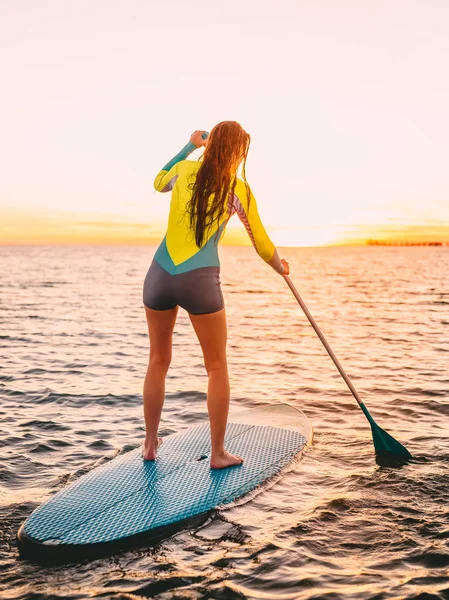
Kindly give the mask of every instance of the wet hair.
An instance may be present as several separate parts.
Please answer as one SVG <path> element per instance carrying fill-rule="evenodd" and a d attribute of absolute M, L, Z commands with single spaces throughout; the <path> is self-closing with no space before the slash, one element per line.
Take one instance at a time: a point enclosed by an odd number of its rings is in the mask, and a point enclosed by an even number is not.
<path fill-rule="evenodd" d="M 189 186 L 192 194 L 187 206 L 187 211 L 190 218 L 190 225 L 195 234 L 195 240 L 198 247 L 202 246 L 213 226 L 221 221 L 228 209 L 228 195 L 233 194 L 237 181 L 233 168 L 234 164 L 243 157 L 242 177 L 246 187 L 249 201 L 250 197 L 250 191 L 245 172 L 246 160 L 250 143 L 250 136 L 236 121 L 224 121 L 217 124 L 210 133 L 201 164 L 197 172 L 195 179 Z"/>

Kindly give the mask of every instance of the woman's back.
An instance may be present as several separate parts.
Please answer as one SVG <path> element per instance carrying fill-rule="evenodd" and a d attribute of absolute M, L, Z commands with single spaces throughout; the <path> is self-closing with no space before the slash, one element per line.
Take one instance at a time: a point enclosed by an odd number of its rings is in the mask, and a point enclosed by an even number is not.
<path fill-rule="evenodd" d="M 168 224 L 166 235 L 155 255 L 155 260 L 167 271 L 171 274 L 183 273 L 206 266 L 219 266 L 217 247 L 227 221 L 236 212 L 244 225 L 257 252 L 265 261 L 269 261 L 273 256 L 275 249 L 263 226 L 258 213 L 256 200 L 247 186 L 241 179 L 237 178 L 234 190 L 228 194 L 226 207 L 219 219 L 208 227 L 203 244 L 199 249 L 195 239 L 195 232 L 191 225 L 189 206 L 192 195 L 192 185 L 195 180 L 202 161 L 180 160 L 168 170 L 162 169 L 155 178 L 154 187 L 161 192 L 172 191 Z M 213 203 L 214 197 L 212 194 L 208 201 L 209 207 Z"/>

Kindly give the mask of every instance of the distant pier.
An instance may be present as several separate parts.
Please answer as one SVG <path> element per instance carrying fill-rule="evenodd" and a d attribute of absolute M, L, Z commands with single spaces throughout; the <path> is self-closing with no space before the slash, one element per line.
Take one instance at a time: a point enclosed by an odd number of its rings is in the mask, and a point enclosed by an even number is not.
<path fill-rule="evenodd" d="M 444 246 L 449 245 L 449 242 L 437 241 L 418 242 L 410 241 L 386 240 L 376 240 L 370 239 L 366 241 L 366 245 L 381 246 Z"/>

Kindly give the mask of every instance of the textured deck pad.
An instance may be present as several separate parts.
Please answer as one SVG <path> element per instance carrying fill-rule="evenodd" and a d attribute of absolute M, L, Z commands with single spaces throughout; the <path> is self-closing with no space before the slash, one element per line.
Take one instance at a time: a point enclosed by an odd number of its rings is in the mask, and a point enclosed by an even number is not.
<path fill-rule="evenodd" d="M 221 504 L 231 501 L 249 491 L 290 462 L 293 456 L 302 450 L 308 441 L 302 433 L 281 428 L 230 423 L 227 428 L 226 446 L 229 451 L 244 456 L 244 463 L 239 466 L 217 471 L 209 469 L 209 459 L 199 460 L 201 456 L 210 455 L 209 424 L 193 427 L 181 433 L 167 436 L 159 451 L 157 461 L 143 461 L 140 448 L 118 457 L 81 477 L 34 511 L 25 524 L 25 533 L 38 542 L 50 541 L 65 544 L 89 544 L 118 540 L 203 513 Z"/>

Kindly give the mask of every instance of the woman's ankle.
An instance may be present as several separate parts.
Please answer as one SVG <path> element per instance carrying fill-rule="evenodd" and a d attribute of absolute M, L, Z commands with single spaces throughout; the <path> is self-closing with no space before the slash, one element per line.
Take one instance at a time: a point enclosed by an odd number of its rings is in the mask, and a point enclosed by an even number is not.
<path fill-rule="evenodd" d="M 156 435 L 147 435 L 145 438 L 145 445 L 151 445 L 156 444 L 158 440 L 158 436 L 156 432 Z"/>
<path fill-rule="evenodd" d="M 211 458 L 219 458 L 224 456 L 226 452 L 224 446 L 223 446 L 216 449 L 211 448 Z"/>

